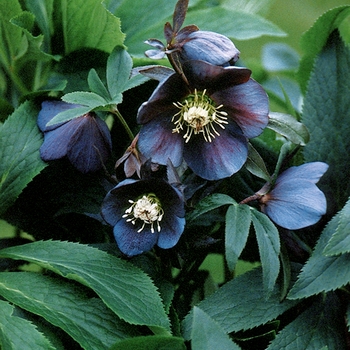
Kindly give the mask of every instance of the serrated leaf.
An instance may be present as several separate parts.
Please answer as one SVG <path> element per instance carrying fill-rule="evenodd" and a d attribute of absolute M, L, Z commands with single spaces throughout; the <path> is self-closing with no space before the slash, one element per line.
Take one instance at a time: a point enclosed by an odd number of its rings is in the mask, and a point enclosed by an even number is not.
<path fill-rule="evenodd" d="M 325 347 L 330 350 L 343 350 L 347 349 L 345 342 L 345 337 L 343 333 L 343 311 L 340 303 L 338 299 L 335 295 L 327 295 L 326 299 L 318 298 L 312 305 L 293 321 L 282 330 L 271 343 L 267 350 L 278 350 L 282 349 L 287 350 L 303 349 L 308 350 L 319 350 Z"/>
<path fill-rule="evenodd" d="M 77 104 L 89 107 L 90 109 L 91 110 L 98 107 L 102 107 L 107 105 L 109 103 L 103 97 L 93 92 L 79 91 L 75 92 L 72 92 L 64 95 L 61 99 L 64 101 L 68 103 Z"/>
<path fill-rule="evenodd" d="M 324 250 L 324 255 L 329 256 L 341 254 L 346 253 L 350 253 L 350 234 L 349 236 L 350 228 L 350 199 L 348 201 L 342 210 L 337 214 L 338 218 L 338 225 L 335 232 L 330 239 Z"/>
<path fill-rule="evenodd" d="M 59 113 L 47 123 L 47 126 L 53 125 L 69 121 L 70 120 L 81 116 L 91 111 L 92 108 L 88 106 L 83 106 L 75 108 L 69 109 Z"/>
<path fill-rule="evenodd" d="M 195 306 L 193 309 L 193 319 L 191 339 L 191 349 L 196 350 L 209 350 L 217 348 L 221 350 L 238 350 L 241 348 L 233 342 L 225 332 L 209 315 L 199 308 Z"/>
<path fill-rule="evenodd" d="M 129 323 L 169 329 L 169 321 L 167 317 L 159 294 L 151 280 L 146 274 L 131 264 L 107 253 L 85 245 L 75 243 L 55 241 L 39 241 L 29 244 L 5 249 L 0 251 L 0 256 L 15 259 L 23 260 L 35 263 L 42 267 L 57 273 L 66 278 L 74 280 L 94 290 L 108 307 L 114 311 L 118 316 Z"/>
<path fill-rule="evenodd" d="M 200 309 L 207 313 L 213 320 L 219 324 L 226 333 L 237 332 L 237 331 L 246 330 L 262 325 L 274 319 L 296 304 L 296 301 L 285 300 L 280 303 L 280 292 L 277 284 L 267 299 L 262 282 L 262 272 L 261 268 L 257 268 L 235 278 L 221 287 L 219 290 L 204 300 L 197 305 Z M 192 312 L 186 316 L 183 322 L 183 335 L 185 339 L 190 339 L 192 330 L 192 322 L 193 314 Z"/>
<path fill-rule="evenodd" d="M 295 144 L 299 145 L 304 146 L 308 143 L 310 136 L 308 131 L 304 124 L 299 122 L 291 115 L 283 113 L 270 112 L 269 118 L 269 122 L 267 127 L 284 136 L 289 140 Z"/>
<path fill-rule="evenodd" d="M 25 349 L 48 350 L 53 350 L 55 349 L 49 341 L 31 322 L 22 318 L 13 315 L 14 307 L 6 301 L 0 300 L 0 345 L 2 349 L 11 350 Z"/>
<path fill-rule="evenodd" d="M 0 294 L 6 299 L 26 310 L 41 316 L 52 324 L 61 328 L 80 344 L 85 349 L 108 349 L 118 339 L 123 339 L 138 334 L 133 328 L 122 321 L 109 309 L 105 305 L 100 299 L 87 296 L 83 289 L 70 282 L 36 273 L 26 272 L 2 272 L 0 275 Z"/>
<path fill-rule="evenodd" d="M 76 0 L 74 1 L 64 0 L 60 2 L 62 14 L 62 25 L 64 37 L 65 51 L 66 54 L 81 48 L 95 48 L 110 53 L 118 45 L 123 45 L 125 35 L 121 32 L 120 19 L 116 17 L 106 9 L 101 1 L 91 0 Z"/>
<path fill-rule="evenodd" d="M 229 206 L 226 213 L 225 238 L 225 255 L 229 270 L 234 270 L 236 263 L 246 244 L 248 238 L 250 225 L 251 225 L 251 212 L 249 206 L 240 204 L 235 204 Z"/>
<path fill-rule="evenodd" d="M 340 26 L 343 21 L 350 15 L 350 7 L 348 5 L 337 7 L 326 12 L 321 16 L 317 20 L 311 28 L 306 32 L 304 34 L 301 39 L 301 48 L 306 53 L 302 58 L 298 74 L 298 79 L 303 91 L 305 91 L 311 73 L 313 69 L 314 60 L 326 43 L 328 38 L 333 31 Z"/>
<path fill-rule="evenodd" d="M 31 102 L 25 102 L 17 108 L 13 114 L 0 127 L 0 216 L 12 205 L 18 196 L 30 181 L 45 168 L 46 164 L 40 159 L 39 150 L 42 143 L 42 136 L 36 124 L 36 119 L 38 111 Z"/>
<path fill-rule="evenodd" d="M 324 250 L 333 234 L 335 233 L 340 222 L 340 216 L 338 213 L 328 224 L 322 233 L 317 243 L 311 256 L 303 267 L 296 282 L 287 296 L 288 299 L 300 299 L 324 292 L 335 290 L 350 282 L 350 254 L 346 253 L 341 255 L 328 257 L 323 254 Z"/>
<path fill-rule="evenodd" d="M 88 77 L 88 84 L 91 91 L 99 95 L 107 101 L 111 99 L 111 97 L 105 85 L 104 85 L 95 69 L 91 69 L 89 72 Z"/>
<path fill-rule="evenodd" d="M 273 291 L 279 272 L 280 268 L 279 254 L 280 250 L 280 244 L 279 233 L 276 227 L 268 217 L 264 214 L 252 208 L 252 220 L 255 231 L 259 249 L 260 258 L 262 266 L 263 272 L 263 282 L 265 291 L 267 294 Z"/>
<path fill-rule="evenodd" d="M 332 197 L 339 209 L 344 205 L 350 195 L 350 187 L 349 183 L 350 173 L 350 111 L 349 107 L 350 103 L 350 49 L 344 46 L 344 44 L 336 33 L 332 34 L 327 45 L 320 54 L 315 64 L 309 83 L 307 93 L 305 97 L 302 117 L 302 121 L 308 129 L 312 137 L 309 142 L 304 148 L 304 157 L 306 162 L 319 161 L 323 161 L 329 165 L 329 169 L 323 178 L 322 182 L 332 194 Z"/>
<path fill-rule="evenodd" d="M 211 195 L 210 195 L 201 200 L 196 206 L 196 207 L 188 216 L 186 220 L 187 222 L 192 221 L 199 217 L 199 216 L 204 214 L 210 211 L 218 208 L 224 205 L 235 204 L 236 204 L 235 200 L 229 196 L 224 194 L 216 193 Z"/>
<path fill-rule="evenodd" d="M 255 148 L 253 147 L 251 143 L 248 143 L 248 157 L 245 166 L 249 172 L 250 172 L 256 176 L 263 179 L 267 181 L 271 181 L 271 176 L 270 176 L 265 164 L 264 160 L 262 158 Z"/>

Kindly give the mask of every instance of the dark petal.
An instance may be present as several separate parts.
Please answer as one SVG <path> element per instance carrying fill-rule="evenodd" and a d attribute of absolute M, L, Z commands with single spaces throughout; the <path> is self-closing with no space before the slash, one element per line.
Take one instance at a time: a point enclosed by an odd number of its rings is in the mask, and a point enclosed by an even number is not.
<path fill-rule="evenodd" d="M 169 158 L 174 166 L 178 166 L 182 163 L 183 141 L 182 136 L 178 133 L 173 133 L 172 130 L 174 125 L 171 121 L 172 116 L 177 113 L 177 109 L 171 109 L 169 115 L 169 110 L 157 116 L 157 118 L 150 121 L 146 124 L 142 126 L 139 135 L 138 148 L 145 157 L 146 159 L 150 159 L 155 163 L 166 165 Z"/>
<path fill-rule="evenodd" d="M 161 227 L 161 231 L 160 231 L 157 244 L 160 248 L 167 249 L 174 247 L 177 243 L 181 236 L 184 230 L 185 222 L 185 218 L 180 218 L 174 215 L 170 215 L 168 218 L 164 218 L 160 223 Z"/>
<path fill-rule="evenodd" d="M 328 169 L 328 164 L 321 162 L 312 162 L 310 163 L 306 163 L 299 166 L 295 166 L 287 169 L 280 175 L 278 177 L 276 181 L 276 185 L 280 183 L 284 183 L 284 182 L 296 179 L 301 179 L 310 181 L 313 183 L 317 183 L 319 180 Z"/>
<path fill-rule="evenodd" d="M 309 226 L 316 223 L 326 212 L 327 205 L 325 195 L 315 184 L 310 181 L 296 179 L 281 183 L 274 188 L 270 193 L 270 199 L 265 205 L 264 212 L 276 223 L 282 227 L 292 230 Z"/>
<path fill-rule="evenodd" d="M 192 90 L 196 89 L 202 91 L 206 89 L 209 95 L 217 91 L 228 88 L 232 86 L 244 83 L 249 80 L 251 73 L 250 69 L 235 67 L 226 67 L 216 66 L 200 60 L 184 61 L 183 68 L 185 75 L 191 86 Z"/>
<path fill-rule="evenodd" d="M 188 88 L 181 78 L 179 74 L 172 74 L 165 80 L 160 83 L 154 91 L 149 100 L 141 105 L 138 111 L 137 118 L 137 122 L 140 124 L 145 124 L 151 120 L 156 119 L 163 115 L 167 112 L 171 113 L 174 109 L 173 103 L 182 101 L 183 98 L 189 94 Z M 171 114 L 170 118 L 170 120 L 173 114 Z"/>
<path fill-rule="evenodd" d="M 223 130 L 219 127 L 216 128 L 220 135 L 215 137 L 211 142 L 206 142 L 201 134 L 192 136 L 188 143 L 185 144 L 184 151 L 184 158 L 189 167 L 199 176 L 208 180 L 216 180 L 228 177 L 237 172 L 243 165 L 247 159 L 248 151 L 247 141 L 246 137 L 242 135 L 240 128 L 233 122 L 231 122 L 227 125 L 225 125 L 225 130 Z"/>
<path fill-rule="evenodd" d="M 229 116 L 239 125 L 246 137 L 251 138 L 258 136 L 268 124 L 269 104 L 267 95 L 263 88 L 257 82 L 251 79 L 248 82 L 225 89 L 216 92 L 210 96 L 218 105 L 223 105 L 221 110 L 227 112 Z"/>
<path fill-rule="evenodd" d="M 117 223 L 114 227 L 113 232 L 118 246 L 121 251 L 128 256 L 132 256 L 140 254 L 147 251 L 151 250 L 156 243 L 158 239 L 159 233 L 157 232 L 152 233 L 150 230 L 150 225 L 146 225 L 144 229 L 140 232 L 136 231 L 141 228 L 141 227 L 138 221 L 134 226 L 131 222 L 125 222 L 127 221 L 123 218 L 117 222 Z"/>
<path fill-rule="evenodd" d="M 99 118 L 88 115 L 76 118 L 68 122 L 75 131 L 75 132 L 69 143 L 67 155 L 70 161 L 77 169 L 83 173 L 92 172 L 100 170 L 102 166 L 108 159 L 110 155 L 112 146 L 111 138 L 109 130 L 105 122 Z"/>
<path fill-rule="evenodd" d="M 39 128 L 42 132 L 47 131 L 49 131 L 55 129 L 65 123 L 56 124 L 52 126 L 46 127 L 46 124 L 52 119 L 59 113 L 69 109 L 78 108 L 76 107 L 81 107 L 81 105 L 72 104 L 61 101 L 44 101 L 42 104 L 42 108 L 39 113 L 37 123 Z"/>

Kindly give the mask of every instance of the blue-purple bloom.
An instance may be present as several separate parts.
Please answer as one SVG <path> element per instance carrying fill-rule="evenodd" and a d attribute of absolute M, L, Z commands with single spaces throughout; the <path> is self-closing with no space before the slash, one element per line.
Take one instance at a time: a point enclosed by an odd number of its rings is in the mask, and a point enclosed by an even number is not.
<path fill-rule="evenodd" d="M 108 127 L 104 121 L 92 112 L 86 114 L 68 121 L 50 126 L 46 124 L 59 113 L 69 109 L 80 107 L 80 105 L 71 104 L 61 101 L 46 101 L 42 103 L 42 108 L 38 116 L 38 124 L 39 128 L 44 134 L 44 141 L 40 149 L 40 156 L 45 161 L 49 161 L 67 157 L 74 167 L 83 173 L 94 172 L 100 170 L 108 159 L 111 153 L 112 145 L 110 133 Z"/>
<path fill-rule="evenodd" d="M 125 254 L 129 256 L 137 255 L 150 250 L 156 245 L 164 249 L 168 249 L 174 247 L 177 243 L 184 229 L 185 223 L 185 215 L 184 202 L 182 194 L 179 190 L 163 180 L 151 178 L 153 179 L 137 180 L 127 179 L 120 183 L 110 191 L 108 193 L 103 201 L 101 213 L 105 221 L 112 226 L 115 239 L 120 250 Z"/>
<path fill-rule="evenodd" d="M 272 190 L 260 198 L 261 207 L 263 212 L 267 214 L 274 222 L 280 226 L 291 230 L 303 228 L 314 224 L 320 220 L 321 216 L 326 213 L 327 205 L 325 194 L 315 185 L 328 169 L 328 164 L 321 162 L 312 162 L 297 166 L 291 167 L 278 176 Z"/>
<path fill-rule="evenodd" d="M 187 80 L 187 83 L 180 74 L 174 73 L 160 83 L 147 102 L 140 107 L 137 118 L 138 123 L 142 124 L 138 142 L 139 150 L 147 159 L 151 158 L 153 162 L 166 165 L 169 158 L 175 167 L 179 166 L 184 159 L 188 166 L 200 177 L 210 180 L 215 180 L 231 176 L 241 168 L 247 159 L 248 149 L 248 139 L 258 136 L 267 125 L 269 109 L 268 98 L 264 90 L 257 82 L 250 78 L 251 70 L 243 68 L 215 66 L 203 61 L 186 61 L 182 67 Z"/>

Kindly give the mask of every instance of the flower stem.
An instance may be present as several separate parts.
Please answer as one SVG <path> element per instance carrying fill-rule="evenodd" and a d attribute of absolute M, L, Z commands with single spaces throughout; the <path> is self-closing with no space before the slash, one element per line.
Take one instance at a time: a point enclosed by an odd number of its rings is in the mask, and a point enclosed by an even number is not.
<path fill-rule="evenodd" d="M 131 141 L 131 143 L 134 139 L 135 138 L 130 128 L 125 120 L 117 108 L 115 107 L 111 112 L 115 115 L 116 115 L 126 131 Z"/>

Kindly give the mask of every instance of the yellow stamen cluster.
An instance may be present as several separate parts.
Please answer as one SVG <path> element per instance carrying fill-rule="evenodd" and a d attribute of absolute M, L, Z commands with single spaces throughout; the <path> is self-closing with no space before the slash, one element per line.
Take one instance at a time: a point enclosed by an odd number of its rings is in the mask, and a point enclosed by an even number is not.
<path fill-rule="evenodd" d="M 215 129 L 216 124 L 225 130 L 225 126 L 222 124 L 228 124 L 227 119 L 227 113 L 223 111 L 219 111 L 222 105 L 216 107 L 213 101 L 206 94 L 206 90 L 199 94 L 196 89 L 194 94 L 187 96 L 183 103 L 177 102 L 173 104 L 181 110 L 173 116 L 172 121 L 175 126 L 173 133 L 182 131 L 185 130 L 184 138 L 186 143 L 189 141 L 192 135 L 196 135 L 202 133 L 206 142 L 211 142 L 216 136 L 220 136 L 219 132 Z M 174 121 L 177 116 L 179 116 L 176 121 Z"/>
<path fill-rule="evenodd" d="M 121 217 L 125 218 L 130 217 L 125 221 L 130 222 L 135 225 L 138 219 L 142 221 L 142 227 L 136 232 L 141 232 L 144 228 L 146 224 L 150 225 L 151 232 L 154 233 L 154 224 L 156 223 L 158 232 L 161 232 L 160 221 L 162 220 L 164 213 L 159 200 L 153 193 L 144 195 L 135 201 L 129 200 L 131 204 L 129 208 L 125 210 L 125 214 Z"/>

